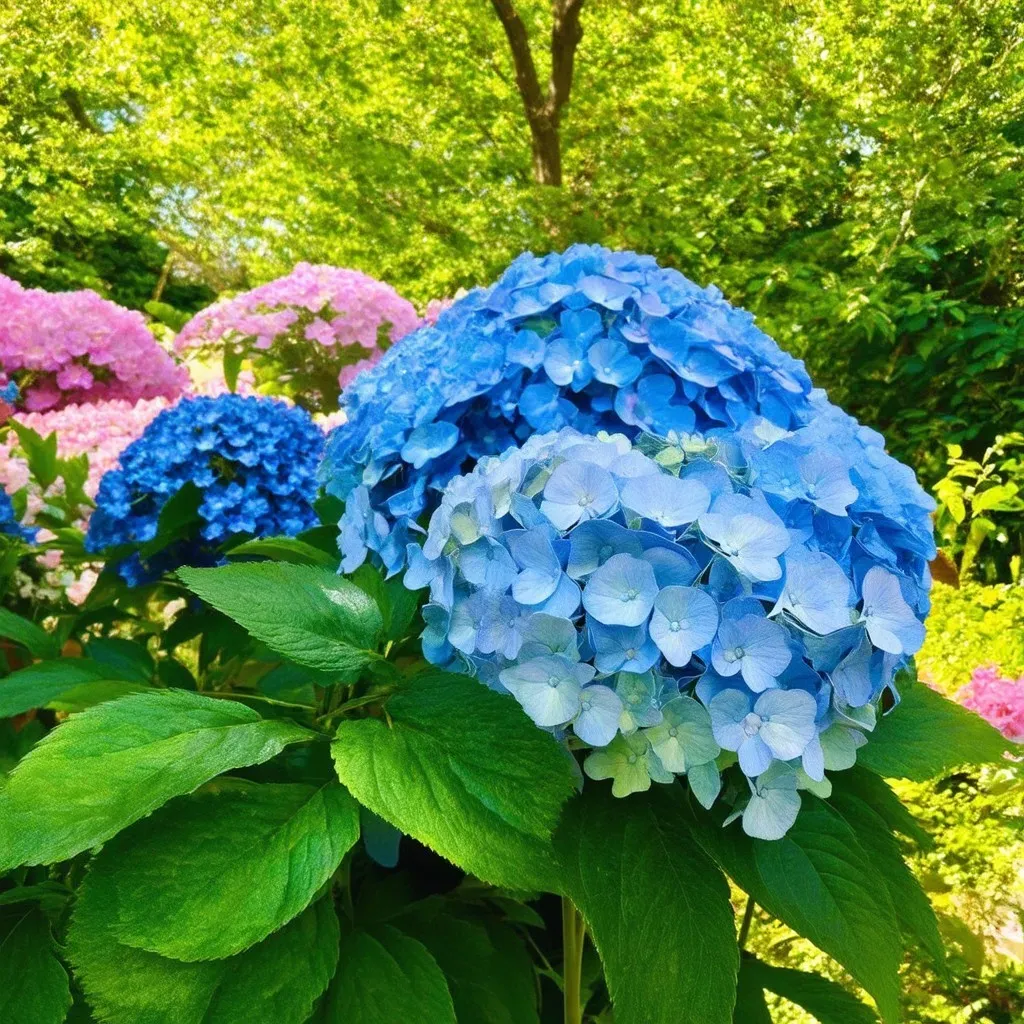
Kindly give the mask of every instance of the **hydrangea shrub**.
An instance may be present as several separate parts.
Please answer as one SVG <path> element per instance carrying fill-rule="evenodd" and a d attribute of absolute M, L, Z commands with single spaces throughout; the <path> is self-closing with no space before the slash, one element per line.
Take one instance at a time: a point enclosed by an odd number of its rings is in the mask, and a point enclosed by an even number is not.
<path fill-rule="evenodd" d="M 226 394 L 219 397 L 190 397 L 158 415 L 138 439 L 123 450 L 116 467 L 102 477 L 86 539 L 87 550 L 98 552 L 123 545 L 142 546 L 156 537 L 161 513 L 168 502 L 189 484 L 196 489 L 198 501 L 196 532 L 149 560 L 137 549 L 117 566 L 121 576 L 134 585 L 181 564 L 211 564 L 217 561 L 217 546 L 236 536 L 293 536 L 317 524 L 312 504 L 316 494 L 316 470 L 325 438 L 306 411 L 271 398 Z"/>
<path fill-rule="evenodd" d="M 747 833 L 765 839 L 781 838 L 797 817 L 800 788 L 828 794 L 827 769 L 849 769 L 871 730 L 883 691 L 895 692 L 894 675 L 922 645 L 927 597 L 925 555 L 926 505 L 909 530 L 900 519 L 883 524 L 867 476 L 852 476 L 851 454 L 833 457 L 823 420 L 783 436 L 764 437 L 759 421 L 695 450 L 671 470 L 618 435 L 588 438 L 569 428 L 535 437 L 448 483 L 422 547 L 409 544 L 408 588 L 430 587 L 423 652 L 433 662 L 472 673 L 494 687 L 511 692 L 538 726 L 569 732 L 594 749 L 583 766 L 594 779 L 613 778 L 613 792 L 622 797 L 685 773 L 697 800 L 709 807 L 723 789 L 719 768 L 736 761 L 748 785 L 725 794 L 741 813 Z"/>
<path fill-rule="evenodd" d="M 975 711 L 1010 740 L 1024 744 L 1024 676 L 1015 680 L 1006 676 L 996 665 L 985 665 L 974 669 L 970 680 L 957 695 L 963 705 Z"/>
<path fill-rule="evenodd" d="M 219 302 L 195 315 L 177 336 L 176 347 L 180 354 L 197 347 L 222 354 L 227 366 L 250 360 L 257 386 L 285 394 L 310 411 L 331 412 L 336 408 L 340 389 L 379 358 L 383 351 L 418 325 L 420 321 L 413 306 L 388 285 L 358 271 L 299 262 L 290 274 L 231 298 Z"/>
<path fill-rule="evenodd" d="M 0 274 L 0 387 L 18 386 L 20 403 L 26 411 L 40 412 L 70 405 L 112 400 L 135 401 L 160 397 L 176 399 L 187 383 L 187 373 L 159 345 L 140 313 L 124 309 L 89 290 L 59 293 L 24 288 Z"/>

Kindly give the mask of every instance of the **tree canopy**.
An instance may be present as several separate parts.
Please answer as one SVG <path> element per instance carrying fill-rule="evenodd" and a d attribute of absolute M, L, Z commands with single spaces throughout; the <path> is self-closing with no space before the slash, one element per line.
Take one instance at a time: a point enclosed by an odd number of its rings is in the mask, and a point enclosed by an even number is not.
<path fill-rule="evenodd" d="M 0 12 L 0 269 L 26 282 L 60 289 L 86 285 L 134 306 L 153 297 L 170 253 L 175 267 L 162 298 L 182 308 L 197 308 L 215 291 L 267 280 L 302 259 L 352 266 L 386 280 L 417 303 L 490 280 L 523 248 L 540 252 L 587 240 L 648 252 L 751 309 L 783 346 L 806 359 L 816 380 L 922 466 L 949 440 L 986 442 L 1024 413 L 1024 208 L 1024 32 L 1015 0 L 825 2 L 572 0 L 415 0 L 243 0 L 224 6 L 196 0 L 35 0 Z"/>

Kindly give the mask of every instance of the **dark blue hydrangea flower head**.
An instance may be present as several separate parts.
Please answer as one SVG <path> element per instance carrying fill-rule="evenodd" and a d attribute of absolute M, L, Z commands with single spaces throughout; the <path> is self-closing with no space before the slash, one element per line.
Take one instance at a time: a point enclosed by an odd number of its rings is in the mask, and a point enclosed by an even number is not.
<path fill-rule="evenodd" d="M 22 525 L 17 518 L 11 499 L 7 493 L 0 486 L 0 534 L 17 538 L 30 543 L 35 542 L 37 530 Z"/>
<path fill-rule="evenodd" d="M 696 434 L 735 429 L 758 416 L 784 432 L 804 425 L 814 413 L 810 382 L 802 363 L 787 355 L 754 324 L 752 315 L 729 305 L 715 287 L 700 288 L 675 270 L 660 267 L 652 257 L 576 244 L 561 254 L 520 256 L 492 288 L 476 290 L 449 307 L 433 326 L 416 331 L 391 348 L 377 366 L 359 376 L 342 396 L 349 422 L 332 432 L 321 474 L 327 489 L 349 503 L 341 529 L 345 567 L 353 570 L 373 549 L 393 572 L 402 566 L 405 536 L 413 520 L 436 505 L 438 490 L 479 458 L 523 442 L 532 434 L 570 426 L 590 435 L 601 429 L 659 435 L 675 442 Z"/>
<path fill-rule="evenodd" d="M 117 569 L 133 586 L 183 564 L 215 564 L 219 545 L 238 536 L 296 535 L 318 523 L 312 505 L 317 490 L 316 471 L 324 447 L 324 435 L 305 410 L 266 397 L 228 395 L 188 398 L 160 414 L 121 455 L 118 468 L 106 473 L 101 481 L 86 540 L 87 550 L 98 551 L 121 545 L 143 546 L 157 535 L 159 515 L 168 501 L 190 483 L 200 494 L 198 535 L 184 539 L 149 562 L 136 554 L 123 560 Z"/>
<path fill-rule="evenodd" d="M 805 424 L 783 429 L 762 415 L 669 442 L 644 434 L 635 445 L 623 434 L 586 436 L 570 428 L 537 435 L 449 481 L 420 541 L 407 547 L 406 587 L 429 587 L 422 647 L 429 661 L 476 675 L 486 684 L 513 695 L 536 724 L 576 738 L 591 749 L 583 768 L 591 779 L 610 779 L 620 797 L 682 775 L 705 807 L 722 798 L 753 837 L 777 840 L 797 819 L 801 789 L 828 795 L 827 772 L 853 767 L 858 747 L 868 741 L 884 691 L 898 699 L 894 675 L 921 646 L 928 604 L 931 502 L 908 471 L 885 454 L 878 436 L 825 405 Z"/>

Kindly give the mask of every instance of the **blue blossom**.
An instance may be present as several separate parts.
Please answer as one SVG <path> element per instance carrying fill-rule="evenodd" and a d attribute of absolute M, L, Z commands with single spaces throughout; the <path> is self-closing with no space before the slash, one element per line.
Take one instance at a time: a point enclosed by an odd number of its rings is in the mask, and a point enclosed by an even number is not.
<path fill-rule="evenodd" d="M 106 473 L 101 480 L 86 539 L 87 550 L 96 552 L 122 545 L 141 547 L 157 535 L 159 516 L 166 503 L 188 485 L 196 487 L 199 503 L 195 529 L 152 557 L 137 552 L 119 561 L 118 572 L 133 585 L 185 564 L 216 564 L 222 544 L 240 537 L 293 536 L 318 524 L 312 504 L 317 492 L 316 472 L 325 437 L 306 412 L 274 399 L 228 395 L 188 398 L 157 416 L 140 437 L 121 453 L 118 467 Z M 353 502 L 353 513 L 362 515 L 359 544 L 381 552 L 391 531 L 382 514 L 371 508 L 367 495 L 362 505 Z"/>
<path fill-rule="evenodd" d="M 658 593 L 658 586 L 654 571 L 650 564 L 629 554 L 615 554 L 589 577 L 582 601 L 588 613 L 596 622 L 610 626 L 639 626 L 646 622 Z"/>
<path fill-rule="evenodd" d="M 526 712 L 537 725 L 545 727 L 559 726 L 570 722 L 581 710 L 581 695 L 583 688 L 595 676 L 595 669 L 590 665 L 572 660 L 562 655 L 547 655 L 530 659 L 503 670 L 499 677 L 502 683 L 519 701 Z"/>
<path fill-rule="evenodd" d="M 779 623 L 754 615 L 747 615 L 737 619 L 726 619 L 720 625 L 713 645 L 711 659 L 715 670 L 726 678 L 741 672 L 744 681 L 753 692 L 758 693 L 775 685 L 777 678 L 790 663 L 792 656 L 786 631 Z"/>
<path fill-rule="evenodd" d="M 719 615 L 718 605 L 710 595 L 696 588 L 685 586 L 666 586 L 656 595 L 650 627 L 651 636 L 670 665 L 681 668 L 688 665 L 695 651 L 712 642 L 718 629 Z"/>
<path fill-rule="evenodd" d="M 769 581 L 779 579 L 782 574 L 778 559 L 790 546 L 791 538 L 783 523 L 767 504 L 741 494 L 732 493 L 721 495 L 699 520 L 700 529 L 705 538 L 715 546 L 738 571 L 754 580 Z"/>
<path fill-rule="evenodd" d="M 544 486 L 544 499 L 541 505 L 541 511 L 557 529 L 566 530 L 581 520 L 597 517 L 608 511 L 619 498 L 612 476 L 599 465 L 569 461 L 557 466 Z"/>
<path fill-rule="evenodd" d="M 33 544 L 35 540 L 37 531 L 35 529 L 23 526 L 19 521 L 15 512 L 11 499 L 7 493 L 0 486 L 0 534 L 17 538 Z"/>
<path fill-rule="evenodd" d="M 860 614 L 872 643 L 881 650 L 897 655 L 917 653 L 923 643 L 925 634 L 924 627 L 902 595 L 899 578 L 883 568 L 876 566 L 868 570 L 862 584 L 863 607 Z"/>

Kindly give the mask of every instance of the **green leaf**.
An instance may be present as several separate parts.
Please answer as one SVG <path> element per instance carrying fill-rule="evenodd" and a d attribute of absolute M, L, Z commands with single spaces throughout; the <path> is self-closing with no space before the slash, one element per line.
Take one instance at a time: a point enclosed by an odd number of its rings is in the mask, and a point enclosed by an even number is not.
<path fill-rule="evenodd" d="M 256 1020 L 283 1024 L 304 1024 L 315 1002 L 327 986 L 338 962 L 339 925 L 330 898 L 322 899 L 281 930 L 241 954 L 223 960 L 185 963 L 119 944 L 113 932 L 120 906 L 111 878 L 89 873 L 80 889 L 67 940 L 67 952 L 76 977 L 98 1018 L 106 1024 L 253 1024 Z"/>
<path fill-rule="evenodd" d="M 155 670 L 155 665 L 152 657 L 143 643 L 116 637 L 103 637 L 90 640 L 86 645 L 85 652 L 88 657 L 104 667 L 106 671 L 106 678 L 123 680 L 148 684 L 152 681 Z"/>
<path fill-rule="evenodd" d="M 898 1020 L 900 987 L 897 972 L 902 956 L 896 915 L 887 891 L 879 885 L 875 868 L 851 829 L 836 812 L 814 796 L 804 793 L 799 817 L 784 839 L 766 842 L 747 837 L 736 824 L 722 829 L 712 816 L 691 811 L 698 839 L 710 856 L 762 907 L 838 961 L 873 996 L 887 1022 Z"/>
<path fill-rule="evenodd" d="M 399 576 L 387 581 L 378 570 L 365 563 L 349 576 L 352 581 L 375 600 L 381 612 L 384 624 L 384 639 L 394 641 L 402 639 L 407 635 L 419 604 L 420 592 L 408 590 Z"/>
<path fill-rule="evenodd" d="M 332 876 L 359 835 L 358 804 L 337 781 L 318 788 L 295 784 L 259 784 L 227 779 L 171 803 L 106 844 L 91 868 L 93 876 L 103 875 L 121 910 L 110 932 L 121 943 L 183 961 L 218 959 L 236 954 L 268 936 L 303 911 Z"/>
<path fill-rule="evenodd" d="M 197 525 L 201 519 L 199 511 L 204 495 L 195 483 L 189 481 L 169 498 L 159 513 L 156 533 L 152 540 L 141 547 L 139 552 L 143 560 L 163 550 L 177 540 L 185 539 L 194 533 Z"/>
<path fill-rule="evenodd" d="M 869 801 L 851 788 L 836 786 L 829 801 L 851 828 L 875 867 L 876 873 L 888 891 L 904 936 L 919 943 L 940 971 L 945 971 L 945 952 L 934 911 L 926 894 L 904 860 L 899 845 L 884 816 Z"/>
<path fill-rule="evenodd" d="M 45 730 L 38 720 L 30 720 L 17 730 L 12 721 L 0 720 L 0 782 L 28 752 L 32 747 L 44 734 Z"/>
<path fill-rule="evenodd" d="M 754 977 L 749 965 L 754 962 L 752 958 L 744 954 L 740 967 L 736 993 L 736 1002 L 733 1013 L 733 1024 L 773 1024 L 762 987 Z"/>
<path fill-rule="evenodd" d="M 606 787 L 591 787 L 568 805 L 555 840 L 563 868 L 567 893 L 583 916 L 603 963 L 617 1024 L 728 1024 L 732 1018 L 739 958 L 728 886 L 720 871 L 702 849 L 686 822 L 682 787 L 658 788 L 623 799 L 614 798 Z"/>
<path fill-rule="evenodd" d="M 934 847 L 934 840 L 887 783 L 876 774 L 858 765 L 851 769 L 835 773 L 831 778 L 834 793 L 849 792 L 872 807 L 890 829 L 901 834 L 915 842 L 921 848 L 927 850 Z"/>
<path fill-rule="evenodd" d="M 448 901 L 435 900 L 411 914 L 402 916 L 400 924 L 404 932 L 421 942 L 435 959 L 446 977 L 459 1024 L 538 1024 L 533 963 L 530 954 L 513 928 L 493 922 L 467 920 L 455 915 Z"/>
<path fill-rule="evenodd" d="M 371 597 L 347 580 L 321 568 L 274 562 L 230 565 L 213 569 L 181 569 L 178 574 L 189 588 L 215 608 L 236 621 L 275 651 L 298 663 L 322 670 L 343 672 L 361 668 L 377 656 L 373 652 L 383 631 L 383 622 L 378 607 Z"/>
<path fill-rule="evenodd" d="M 59 657 L 60 649 L 56 639 L 36 624 L 3 608 L 0 608 L 0 637 L 12 640 L 25 648 L 35 657 L 43 659 Z"/>
<path fill-rule="evenodd" d="M 80 658 L 63 658 L 55 660 L 39 662 L 18 670 L 0 681 L 0 717 L 12 717 L 32 709 L 46 706 L 55 699 L 75 688 L 107 678 L 106 670 L 95 662 Z"/>
<path fill-rule="evenodd" d="M 741 969 L 741 980 L 743 984 L 767 990 L 803 1008 L 821 1024 L 877 1024 L 878 1017 L 873 1010 L 839 985 L 827 978 L 793 969 L 773 966 L 751 957 L 745 957 Z"/>
<path fill-rule="evenodd" d="M 332 750 L 340 779 L 360 802 L 390 823 L 483 880 L 517 889 L 543 889 L 558 884 L 548 838 L 556 825 L 562 805 L 574 791 L 574 770 L 568 755 L 553 738 L 535 727 L 515 701 L 466 676 L 430 671 L 415 677 L 383 705 L 389 721 L 372 717 L 340 723 Z"/>
<path fill-rule="evenodd" d="M 948 700 L 923 683 L 915 682 L 901 689 L 903 699 L 899 705 L 881 719 L 870 738 L 870 742 L 858 752 L 858 763 L 885 777 L 905 778 L 917 782 L 928 781 L 964 764 L 1001 763 L 1012 746 L 1001 734 L 974 712 Z"/>
<path fill-rule="evenodd" d="M 23 864 L 42 864 L 64 860 L 98 845 L 177 795 L 188 793 L 222 772 L 267 761 L 289 744 L 314 738 L 315 734 L 285 720 L 265 720 L 248 707 L 226 700 L 216 700 L 181 689 L 136 694 L 83 711 L 49 733 L 17 766 L 0 792 L 0 870 Z"/>
<path fill-rule="evenodd" d="M 142 683 L 103 679 L 85 683 L 63 692 L 45 704 L 45 708 L 70 713 L 80 712 L 101 703 L 108 702 L 132 694 L 146 691 L 149 687 Z"/>
<path fill-rule="evenodd" d="M 30 473 L 44 492 L 56 481 L 58 475 L 57 432 L 52 432 L 45 437 L 12 418 L 8 424 L 16 433 L 20 446 L 25 453 Z"/>
<path fill-rule="evenodd" d="M 335 572 L 340 562 L 340 554 L 334 556 L 297 538 L 283 536 L 250 540 L 231 548 L 226 554 L 230 559 L 256 557 L 274 561 L 280 561 L 289 563 L 323 567 Z"/>
<path fill-rule="evenodd" d="M 37 906 L 18 906 L 0 913 L 0 1019 L 6 1024 L 62 1024 L 72 1003 L 67 973 L 55 955 L 49 922 Z"/>
<path fill-rule="evenodd" d="M 421 1021 L 427 1024 L 456 1024 L 455 1011 L 445 978 L 437 963 L 422 944 L 393 927 L 385 925 L 371 930 L 355 930 L 343 937 L 337 972 L 323 1003 L 314 1019 L 315 1024 L 393 1024 L 400 1021 Z"/>

